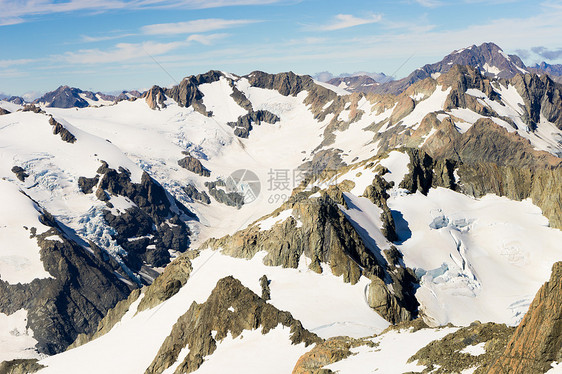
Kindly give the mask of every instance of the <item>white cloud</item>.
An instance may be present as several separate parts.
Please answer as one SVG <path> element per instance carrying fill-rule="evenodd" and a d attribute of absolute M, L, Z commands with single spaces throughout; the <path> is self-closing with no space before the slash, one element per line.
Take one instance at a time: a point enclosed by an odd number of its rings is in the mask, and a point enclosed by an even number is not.
<path fill-rule="evenodd" d="M 204 45 L 212 45 L 214 41 L 221 39 L 222 39 L 229 36 L 229 34 L 221 33 L 217 33 L 213 34 L 210 34 L 206 35 L 200 34 L 196 34 L 190 35 L 187 39 L 187 41 L 194 41 L 200 43 Z"/>
<path fill-rule="evenodd" d="M 68 63 L 73 64 L 104 64 L 133 61 L 138 60 L 142 61 L 155 56 L 160 56 L 179 49 L 187 47 L 194 42 L 206 45 L 210 45 L 215 41 L 227 37 L 229 34 L 216 34 L 207 34 L 209 35 L 194 34 L 183 40 L 165 43 L 161 43 L 150 41 L 139 43 L 118 43 L 112 48 L 104 50 L 98 49 L 82 49 L 75 52 L 68 52 L 63 55 L 63 59 Z M 57 60 L 57 55 L 52 57 Z"/>
<path fill-rule="evenodd" d="M 164 35 L 187 34 L 201 33 L 211 31 L 224 29 L 258 22 L 257 20 L 237 20 L 215 19 L 200 19 L 191 21 L 174 23 L 156 24 L 144 26 L 141 29 L 143 33 L 151 35 Z"/>
<path fill-rule="evenodd" d="M 10 60 L 0 60 L 0 68 L 6 68 L 11 66 L 22 65 L 30 63 L 34 61 L 35 60 L 29 59 L 14 59 Z"/>
<path fill-rule="evenodd" d="M 65 61 L 72 64 L 102 64 L 128 61 L 136 59 L 143 59 L 148 57 L 161 55 L 186 45 L 187 43 L 183 41 L 178 42 L 162 43 L 149 42 L 139 43 L 119 43 L 113 48 L 108 50 L 92 49 L 85 49 L 74 52 L 68 52 L 63 55 Z"/>
<path fill-rule="evenodd" d="M 136 34 L 129 33 L 127 34 L 111 35 L 101 36 L 97 36 L 81 35 L 81 41 L 86 43 L 95 42 L 105 41 L 119 39 L 124 38 L 130 36 L 135 36 Z"/>
<path fill-rule="evenodd" d="M 187 9 L 201 9 L 233 6 L 256 5 L 264 5 L 287 2 L 291 0 L 181 0 L 62 0 L 21 0 L 17 1 L 11 0 L 0 0 L 0 26 L 22 23 L 29 17 L 55 13 L 75 12 L 79 11 L 102 12 L 111 10 L 128 9 L 178 8 Z"/>
<path fill-rule="evenodd" d="M 415 0 L 415 2 L 425 7 L 433 8 L 436 7 L 443 5 L 442 1 L 438 0 Z"/>
<path fill-rule="evenodd" d="M 347 14 L 338 14 L 330 24 L 323 26 L 319 27 L 320 30 L 329 31 L 338 30 L 352 27 L 367 24 L 377 23 L 377 22 L 381 21 L 382 17 L 381 15 L 375 14 L 368 17 L 362 18 Z"/>

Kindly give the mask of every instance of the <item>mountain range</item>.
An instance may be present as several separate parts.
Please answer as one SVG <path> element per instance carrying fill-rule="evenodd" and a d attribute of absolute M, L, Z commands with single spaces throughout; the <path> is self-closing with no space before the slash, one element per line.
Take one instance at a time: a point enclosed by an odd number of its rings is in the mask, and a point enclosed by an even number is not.
<path fill-rule="evenodd" d="M 445 373 L 539 373 L 559 371 L 562 336 L 559 325 L 562 308 L 560 249 L 562 220 L 562 86 L 551 78 L 557 67 L 542 66 L 551 73 L 538 73 L 490 42 L 455 51 L 438 63 L 424 66 L 402 80 L 380 83 L 361 76 L 342 78 L 337 86 L 290 72 L 274 74 L 256 71 L 242 77 L 218 70 L 187 77 L 173 87 L 154 86 L 142 94 L 124 92 L 122 100 L 64 86 L 30 103 L 0 102 L 0 244 L 0 373 L 102 373 L 215 373 L 226 369 L 236 372 L 315 373 L 422 372 Z"/>

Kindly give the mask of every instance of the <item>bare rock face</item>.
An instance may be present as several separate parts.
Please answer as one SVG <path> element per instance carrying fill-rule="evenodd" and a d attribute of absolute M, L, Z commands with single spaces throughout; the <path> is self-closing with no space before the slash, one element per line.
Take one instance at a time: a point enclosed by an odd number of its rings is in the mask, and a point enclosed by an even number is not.
<path fill-rule="evenodd" d="M 134 289 L 126 299 L 120 301 L 111 309 L 107 313 L 99 323 L 96 330 L 92 333 L 88 334 L 84 333 L 80 334 L 72 344 L 66 349 L 69 350 L 81 346 L 107 333 L 118 323 L 127 312 L 131 306 L 141 295 L 141 289 Z"/>
<path fill-rule="evenodd" d="M 165 102 L 166 98 L 165 93 L 163 89 L 157 86 L 153 86 L 151 89 L 146 92 L 143 96 L 145 99 L 148 106 L 153 110 L 166 108 Z"/>
<path fill-rule="evenodd" d="M 150 266 L 157 267 L 164 266 L 170 262 L 170 255 L 169 250 L 183 252 L 188 248 L 190 232 L 185 221 L 196 218 L 186 207 L 174 198 L 156 181 L 144 172 L 139 183 L 132 183 L 130 176 L 130 172 L 120 167 L 118 171 L 110 168 L 106 162 L 102 162 L 95 177 L 82 177 L 77 181 L 83 193 L 91 193 L 95 187 L 95 196 L 111 208 L 110 196 L 123 196 L 130 200 L 134 205 L 123 212 L 114 214 L 108 209 L 103 211 L 106 223 L 114 229 L 113 239 L 127 252 L 127 256 L 121 259 L 125 272 L 131 271 L 142 275 L 141 279 L 134 281 L 150 284 L 158 274 Z"/>
<path fill-rule="evenodd" d="M 61 86 L 54 91 L 46 93 L 44 96 L 35 100 L 34 103 L 45 103 L 48 107 L 63 108 L 71 108 L 75 107 L 80 108 L 88 107 L 89 105 L 87 101 L 83 99 L 80 95 L 84 92 L 77 88 L 66 86 Z"/>
<path fill-rule="evenodd" d="M 49 124 L 54 127 L 53 128 L 53 134 L 58 135 L 56 134 L 60 135 L 61 139 L 66 142 L 71 144 L 76 142 L 76 137 L 67 129 L 64 126 L 58 122 L 51 116 L 49 120 Z"/>
<path fill-rule="evenodd" d="M 322 265 L 330 267 L 333 274 L 342 277 L 344 282 L 357 283 L 362 275 L 372 280 L 370 304 L 384 318 L 393 323 L 414 318 L 417 314 L 418 305 L 413 293 L 413 285 L 416 281 L 411 271 L 379 259 L 372 253 L 379 248 L 367 248 L 362 239 L 337 204 L 346 206 L 342 192 L 334 187 L 325 192 L 321 192 L 321 197 L 309 198 L 310 192 L 301 192 L 293 195 L 285 205 L 270 216 L 274 217 L 283 209 L 292 209 L 293 216 L 267 230 L 260 230 L 259 225 L 254 225 L 231 236 L 208 240 L 201 248 L 210 247 L 214 249 L 221 248 L 223 253 L 234 257 L 251 258 L 260 251 L 268 252 L 263 262 L 269 266 L 280 266 L 297 269 L 304 253 L 309 269 L 319 273 L 323 271 Z M 392 279 L 393 291 L 389 291 L 383 281 L 387 276 Z M 386 292 L 380 292 L 380 281 Z"/>
<path fill-rule="evenodd" d="M 511 81 L 524 100 L 525 106 L 524 110 L 526 114 L 525 119 L 530 128 L 534 130 L 542 115 L 549 121 L 553 123 L 560 129 L 562 129 L 562 85 L 555 82 L 547 75 L 539 76 L 534 74 L 518 75 Z"/>
<path fill-rule="evenodd" d="M 242 138 L 248 138 L 250 132 L 252 128 L 252 124 L 260 125 L 263 122 L 274 124 L 280 121 L 280 118 L 274 114 L 266 110 L 259 110 L 257 111 L 252 111 L 247 114 L 243 116 L 240 116 L 236 122 L 228 122 L 227 124 L 235 129 L 234 132 L 235 135 Z"/>
<path fill-rule="evenodd" d="M 553 265 L 551 279 L 543 285 L 536 295 L 526 315 L 516 330 L 503 353 L 494 364 L 488 373 L 492 374 L 499 373 L 527 374 L 544 373 L 550 369 L 552 361 L 562 361 L 562 261 Z"/>
<path fill-rule="evenodd" d="M 413 111 L 415 107 L 415 103 L 413 99 L 408 96 L 404 95 L 405 96 L 401 96 L 390 118 L 390 124 L 397 124 L 401 119 L 405 117 Z"/>
<path fill-rule="evenodd" d="M 175 295 L 187 281 L 193 269 L 191 262 L 187 256 L 181 256 L 170 264 L 161 275 L 155 281 L 151 286 L 147 288 L 143 298 L 137 309 L 139 312 L 156 306 Z"/>
<path fill-rule="evenodd" d="M 342 360 L 353 355 L 351 349 L 366 345 L 369 346 L 374 346 L 374 343 L 366 339 L 355 339 L 347 337 L 334 337 L 316 345 L 313 349 L 301 356 L 293 369 L 292 374 L 330 374 L 333 372 L 328 369 L 322 369 L 323 367 Z"/>
<path fill-rule="evenodd" d="M 443 338 L 432 342 L 418 351 L 415 355 L 410 358 L 408 362 L 418 361 L 417 364 L 427 366 L 423 373 L 435 373 L 440 374 L 459 373 L 472 368 L 477 368 L 476 373 L 487 373 L 489 369 L 491 360 L 498 354 L 504 350 L 508 340 L 512 335 L 514 328 L 502 324 L 490 323 L 481 323 L 477 321 L 468 326 L 464 327 L 453 333 L 449 334 Z M 477 355 L 473 355 L 462 350 L 475 346 L 476 345 L 483 345 L 484 353 Z"/>
<path fill-rule="evenodd" d="M 177 85 L 169 89 L 165 90 L 166 95 L 174 100 L 182 107 L 187 107 L 192 106 L 194 110 L 206 116 L 213 114 L 208 112 L 202 102 L 203 94 L 198 88 L 199 85 L 206 83 L 212 83 L 217 81 L 225 75 L 218 71 L 209 71 L 209 72 L 195 76 L 190 76 L 185 78 Z"/>
<path fill-rule="evenodd" d="M 203 363 L 205 357 L 213 354 L 217 347 L 217 342 L 227 337 L 229 333 L 235 338 L 241 335 L 246 330 L 260 329 L 265 334 L 280 325 L 290 328 L 292 345 L 303 343 L 307 345 L 323 342 L 318 336 L 304 329 L 299 321 L 294 319 L 289 312 L 280 311 L 244 286 L 239 280 L 229 276 L 218 281 L 216 286 L 207 300 L 202 304 L 193 303 L 187 312 L 178 319 L 171 332 L 162 345 L 157 355 L 145 373 L 161 373 L 177 361 L 180 351 L 185 347 L 189 348 L 189 353 L 176 369 L 175 373 L 189 373 L 198 369 Z M 213 337 L 212 331 L 217 332 Z"/>
<path fill-rule="evenodd" d="M 34 373 L 44 368 L 45 366 L 38 364 L 38 360 L 34 359 L 15 359 L 17 360 L 5 361 L 0 363 L 0 374 L 27 374 Z"/>
<path fill-rule="evenodd" d="M 183 159 L 178 160 L 178 165 L 196 174 L 206 177 L 210 176 L 211 172 L 202 165 L 201 161 L 194 157 L 188 154 Z"/>
<path fill-rule="evenodd" d="M 109 309 L 130 293 L 131 289 L 116 276 L 118 266 L 106 260 L 103 252 L 94 246 L 87 249 L 66 236 L 57 221 L 48 212 L 43 212 L 40 221 L 51 229 L 35 237 L 33 227 L 30 231 L 32 238 L 36 238 L 40 251 L 40 256 L 46 270 L 53 278 L 35 279 L 31 283 L 12 285 L 0 279 L 0 312 L 9 315 L 22 308 L 28 311 L 27 327 L 33 330 L 35 338 L 38 342 L 36 347 L 40 353 L 53 354 L 61 352 L 82 333 L 91 334 Z M 51 240 L 54 235 L 58 240 Z"/>
<path fill-rule="evenodd" d="M 11 113 L 11 112 L 3 108 L 0 108 L 0 115 L 6 115 Z"/>
<path fill-rule="evenodd" d="M 11 170 L 21 182 L 24 182 L 27 177 L 29 176 L 22 167 L 18 166 L 14 166 Z"/>

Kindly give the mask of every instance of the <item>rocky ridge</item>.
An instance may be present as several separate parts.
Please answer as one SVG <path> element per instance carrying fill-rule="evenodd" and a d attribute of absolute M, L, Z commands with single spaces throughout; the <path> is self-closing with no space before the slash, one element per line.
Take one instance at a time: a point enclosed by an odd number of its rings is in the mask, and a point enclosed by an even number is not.
<path fill-rule="evenodd" d="M 304 343 L 308 346 L 323 341 L 314 334 L 304 329 L 299 321 L 295 320 L 289 312 L 280 311 L 243 286 L 241 282 L 232 277 L 227 277 L 218 281 L 216 286 L 207 300 L 201 304 L 193 303 L 185 314 L 181 316 L 173 327 L 171 332 L 162 345 L 156 357 L 145 373 L 161 373 L 177 361 L 180 351 L 185 347 L 189 347 L 189 352 L 176 369 L 174 373 L 189 373 L 198 369 L 206 357 L 214 352 L 219 342 L 230 334 L 233 338 L 240 336 L 246 330 L 261 329 L 262 334 L 266 334 L 271 330 L 280 325 L 290 329 L 292 344 Z"/>

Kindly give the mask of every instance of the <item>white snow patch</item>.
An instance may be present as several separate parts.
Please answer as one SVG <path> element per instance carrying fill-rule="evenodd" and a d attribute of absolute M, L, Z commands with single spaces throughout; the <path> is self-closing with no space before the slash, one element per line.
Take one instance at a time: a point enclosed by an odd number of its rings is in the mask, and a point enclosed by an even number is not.
<path fill-rule="evenodd" d="M 53 278 L 45 269 L 40 257 L 40 249 L 36 238 L 31 238 L 31 228 L 37 228 L 37 236 L 50 229 L 39 221 L 40 213 L 37 206 L 13 184 L 0 178 L 0 204 L 2 211 L 0 218 L 0 278 L 10 284 L 29 283 L 36 279 Z"/>
<path fill-rule="evenodd" d="M 340 83 L 340 86 L 335 86 L 324 82 L 316 81 L 315 79 L 314 83 L 315 83 L 330 90 L 334 92 L 339 96 L 344 96 L 352 94 L 350 92 L 345 90 L 344 88 L 348 87 L 346 86 L 342 88 Z"/>
<path fill-rule="evenodd" d="M 410 162 L 410 158 L 407 154 L 397 151 L 393 151 L 389 153 L 388 157 L 380 161 L 380 164 L 388 169 L 390 171 L 382 177 L 389 182 L 394 182 L 394 188 L 397 189 L 400 183 L 409 172 L 408 166 Z"/>
<path fill-rule="evenodd" d="M 21 309 L 10 315 L 0 313 L 0 348 L 0 362 L 6 360 L 39 358 L 39 354 L 34 348 L 37 342 L 33 337 L 33 331 L 27 327 L 27 318 L 28 314 L 25 309 Z"/>
<path fill-rule="evenodd" d="M 417 103 L 413 111 L 402 120 L 402 124 L 407 127 L 412 127 L 414 130 L 418 128 L 423 118 L 429 113 L 437 111 L 442 110 L 447 97 L 452 88 L 450 87 L 445 90 L 442 89 L 443 86 L 437 85 L 435 91 L 427 98 Z"/>
<path fill-rule="evenodd" d="M 486 353 L 485 344 L 487 343 L 483 342 L 475 345 L 471 345 L 467 346 L 458 352 L 469 354 L 473 356 L 478 356 Z"/>
<path fill-rule="evenodd" d="M 260 329 L 250 331 L 246 330 L 236 338 L 232 337 L 231 333 L 217 344 L 217 348 L 212 355 L 205 357 L 202 366 L 193 373 L 200 374 L 212 374 L 223 372 L 227 367 L 229 371 L 236 373 L 261 374 L 261 373 L 284 374 L 291 372 L 297 360 L 311 348 L 302 343 L 295 345 L 291 344 L 290 335 L 290 328 L 280 325 L 263 335 Z"/>
<path fill-rule="evenodd" d="M 469 325 L 473 320 L 489 321 L 514 325 L 519 323 L 538 289 L 547 279 L 552 265 L 559 257 L 559 244 L 562 240 L 562 232 L 548 227 L 548 221 L 542 214 L 540 209 L 527 200 L 518 202 L 488 194 L 479 200 L 443 188 L 431 189 L 426 198 L 420 193 L 403 196 L 392 196 L 388 202 L 390 208 L 402 215 L 396 222 L 398 234 L 403 243 L 398 246 L 404 256 L 404 261 L 407 266 L 415 269 L 421 280 L 421 286 L 417 291 L 416 296 L 429 322 L 439 325 L 450 323 L 457 325 Z"/>
<path fill-rule="evenodd" d="M 324 367 L 340 374 L 370 374 L 374 372 L 378 372 L 388 374 L 400 374 L 406 372 L 421 372 L 426 367 L 418 365 L 417 362 L 407 363 L 408 359 L 412 356 L 419 350 L 435 340 L 439 340 L 448 334 L 455 332 L 458 329 L 449 327 L 441 329 L 422 329 L 412 333 L 411 330 L 396 330 L 390 331 L 373 339 L 373 343 L 379 343 L 376 347 L 361 346 L 357 348 L 352 348 L 351 351 L 356 354 L 342 360 Z"/>

